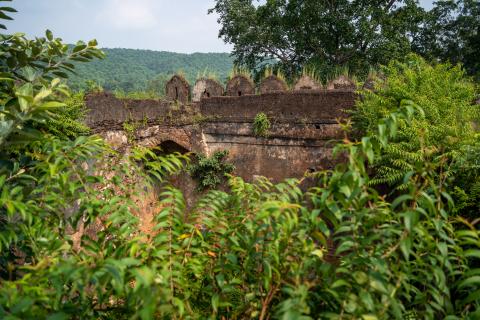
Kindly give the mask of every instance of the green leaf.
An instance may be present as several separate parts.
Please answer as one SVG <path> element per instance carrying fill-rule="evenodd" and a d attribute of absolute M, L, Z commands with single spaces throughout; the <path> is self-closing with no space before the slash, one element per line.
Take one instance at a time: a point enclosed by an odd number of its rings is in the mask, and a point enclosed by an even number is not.
<path fill-rule="evenodd" d="M 35 108 L 35 110 L 40 111 L 48 110 L 58 108 L 65 107 L 66 105 L 66 104 L 61 102 L 55 101 L 50 101 L 45 103 L 44 103 L 39 106 Z"/>
<path fill-rule="evenodd" d="M 355 243 L 352 241 L 348 240 L 341 243 L 339 247 L 337 248 L 336 253 L 336 254 L 340 254 L 344 252 L 349 250 L 355 246 Z"/>
<path fill-rule="evenodd" d="M 331 286 L 332 290 L 333 289 L 346 286 L 346 287 L 350 287 L 350 284 L 346 281 L 342 279 L 339 279 L 335 281 Z"/>
<path fill-rule="evenodd" d="M 73 53 L 77 53 L 85 49 L 86 47 L 87 49 L 87 45 L 83 44 L 78 44 L 78 45 L 74 47 L 73 52 Z M 87 60 L 88 62 L 88 59 Z"/>
<path fill-rule="evenodd" d="M 53 39 L 53 35 L 51 31 L 47 29 L 46 32 L 46 36 L 49 41 L 52 41 Z"/>
<path fill-rule="evenodd" d="M 16 9 L 9 7 L 0 7 L 0 11 L 3 11 L 15 13 L 18 12 Z"/>
<path fill-rule="evenodd" d="M 370 283 L 370 286 L 374 289 L 382 293 L 387 294 L 388 292 L 384 284 L 380 281 L 376 280 L 372 280 Z"/>
<path fill-rule="evenodd" d="M 27 83 L 17 89 L 16 95 L 17 95 L 21 111 L 24 112 L 28 110 L 30 104 L 33 100 L 33 86 L 31 83 Z"/>
<path fill-rule="evenodd" d="M 1 11 L 0 12 L 0 19 L 7 20 L 12 20 L 14 19 L 9 16 L 5 14 Z"/>
<path fill-rule="evenodd" d="M 220 301 L 220 296 L 217 294 L 216 294 L 212 296 L 211 301 L 212 307 L 214 311 L 214 312 L 218 312 L 218 309 Z"/>
<path fill-rule="evenodd" d="M 475 258 L 480 259 L 480 250 L 473 249 L 469 249 L 469 250 L 464 251 L 464 255 L 469 258 Z"/>
<path fill-rule="evenodd" d="M 88 42 L 88 46 L 93 47 L 97 46 L 98 44 L 97 40 L 95 39 L 92 40 Z"/>
<path fill-rule="evenodd" d="M 353 276 L 355 280 L 358 284 L 362 285 L 366 283 L 367 283 L 368 279 L 369 279 L 367 274 L 361 271 L 357 271 L 353 273 Z"/>
<path fill-rule="evenodd" d="M 463 289 L 461 288 L 468 287 L 472 287 L 470 286 L 479 287 L 480 285 L 480 276 L 471 276 L 473 277 L 469 277 L 463 280 L 458 284 L 458 288 Z"/>

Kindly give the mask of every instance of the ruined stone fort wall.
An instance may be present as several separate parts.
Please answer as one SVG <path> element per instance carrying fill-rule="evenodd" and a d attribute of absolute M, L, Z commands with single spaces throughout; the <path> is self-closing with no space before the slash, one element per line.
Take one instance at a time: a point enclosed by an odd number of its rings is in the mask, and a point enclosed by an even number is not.
<path fill-rule="evenodd" d="M 177 145 L 182 150 L 210 155 L 217 151 L 226 150 L 230 152 L 229 159 L 236 167 L 235 173 L 248 181 L 258 174 L 276 181 L 291 177 L 300 178 L 307 172 L 330 168 L 339 160 L 332 158 L 332 149 L 336 141 L 343 138 L 343 133 L 338 123 L 340 119 L 347 117 L 346 111 L 355 105 L 356 94 L 352 88 L 339 87 L 328 90 L 315 88 L 309 90 L 306 85 L 302 85 L 302 90 L 273 90 L 263 94 L 247 94 L 249 82 L 240 82 L 237 76 L 234 83 L 227 84 L 226 94 L 233 93 L 233 96 L 217 96 L 210 94 L 202 94 L 199 102 L 190 102 L 190 93 L 184 90 L 186 85 L 182 79 L 168 82 L 169 92 L 175 94 L 164 101 L 118 99 L 107 93 L 100 93 L 87 96 L 86 103 L 90 111 L 85 122 L 92 128 L 93 132 L 102 134 L 113 146 L 120 148 L 127 148 L 132 145 L 141 145 L 149 147 Z M 255 137 L 253 125 L 255 116 L 261 112 L 265 113 L 272 124 L 267 137 Z M 135 128 L 135 133 L 125 131 L 125 124 Z M 208 88 L 205 83 L 197 82 L 203 86 L 199 92 L 204 93 Z"/>

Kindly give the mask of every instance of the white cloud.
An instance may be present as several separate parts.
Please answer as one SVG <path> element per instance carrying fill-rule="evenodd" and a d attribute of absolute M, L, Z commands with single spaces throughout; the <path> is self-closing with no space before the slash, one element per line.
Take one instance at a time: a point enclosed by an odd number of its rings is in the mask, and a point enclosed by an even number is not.
<path fill-rule="evenodd" d="M 105 4 L 101 9 L 97 16 L 97 21 L 104 25 L 112 26 L 117 29 L 126 29 L 130 30 L 148 29 L 157 26 L 157 20 L 154 14 L 154 2 L 151 0 L 107 0 Z"/>

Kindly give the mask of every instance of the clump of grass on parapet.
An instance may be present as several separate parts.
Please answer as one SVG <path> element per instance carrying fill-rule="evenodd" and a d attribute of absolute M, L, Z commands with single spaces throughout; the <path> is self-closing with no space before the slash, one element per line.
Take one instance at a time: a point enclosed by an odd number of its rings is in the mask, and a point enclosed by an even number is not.
<path fill-rule="evenodd" d="M 312 66 L 305 66 L 302 68 L 302 72 L 301 76 L 307 76 L 311 78 L 313 80 L 319 83 L 322 83 L 322 79 L 320 78 L 316 68 Z"/>
<path fill-rule="evenodd" d="M 249 69 L 242 67 L 235 66 L 230 72 L 228 78 L 228 80 L 230 80 L 237 76 L 242 76 L 252 81 L 253 83 L 253 79 L 252 74 Z"/>
<path fill-rule="evenodd" d="M 201 72 L 198 72 L 197 74 L 197 78 L 195 79 L 209 79 L 214 80 L 218 82 L 219 81 L 219 77 L 217 73 L 208 69 L 208 67 Z"/>
<path fill-rule="evenodd" d="M 284 73 L 279 69 L 275 70 L 271 67 L 270 66 L 266 68 L 265 67 L 264 74 L 262 80 L 267 78 L 271 76 L 275 76 L 279 79 L 287 83 L 287 79 Z"/>

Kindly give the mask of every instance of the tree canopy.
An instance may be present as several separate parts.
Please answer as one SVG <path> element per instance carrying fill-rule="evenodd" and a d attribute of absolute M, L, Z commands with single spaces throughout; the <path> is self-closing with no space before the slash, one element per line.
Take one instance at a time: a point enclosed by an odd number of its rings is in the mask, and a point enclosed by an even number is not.
<path fill-rule="evenodd" d="M 476 0 L 458 0 L 448 1 L 442 0 L 436 2 L 434 7 L 427 15 L 419 37 L 413 42 L 413 50 L 429 58 L 438 59 L 442 61 L 448 61 L 455 64 L 462 63 L 468 73 L 476 76 L 480 81 L 480 1 Z"/>
<path fill-rule="evenodd" d="M 480 1 L 473 0 L 438 1 L 432 10 L 427 11 L 420 6 L 418 0 L 343 0 L 335 1 L 301 0 L 269 0 L 263 3 L 253 0 L 215 0 L 215 6 L 208 12 L 219 14 L 218 21 L 221 25 L 219 36 L 226 42 L 234 45 L 233 53 L 237 64 L 246 66 L 252 69 L 259 68 L 264 61 L 273 59 L 274 63 L 290 76 L 299 71 L 302 67 L 309 65 L 324 73 L 330 73 L 339 68 L 348 68 L 352 73 L 366 75 L 370 68 L 386 64 L 393 59 L 401 59 L 411 52 L 419 53 L 426 58 L 454 63 L 462 63 L 470 75 L 478 75 L 480 67 Z"/>
<path fill-rule="evenodd" d="M 385 64 L 391 59 L 401 57 L 410 51 L 410 39 L 416 36 L 418 24 L 422 19 L 424 11 L 415 0 L 381 0 L 377 1 L 361 0 L 320 1 L 316 0 L 290 0 L 268 1 L 264 4 L 259 4 L 252 0 L 217 0 L 214 7 L 209 11 L 219 14 L 221 29 L 219 34 L 226 42 L 234 44 L 233 54 L 236 58 L 236 63 L 254 67 L 267 58 L 276 59 L 287 72 L 293 73 L 306 64 L 313 63 L 323 66 L 346 66 L 355 70 L 368 70 L 369 66 L 380 63 Z"/>

